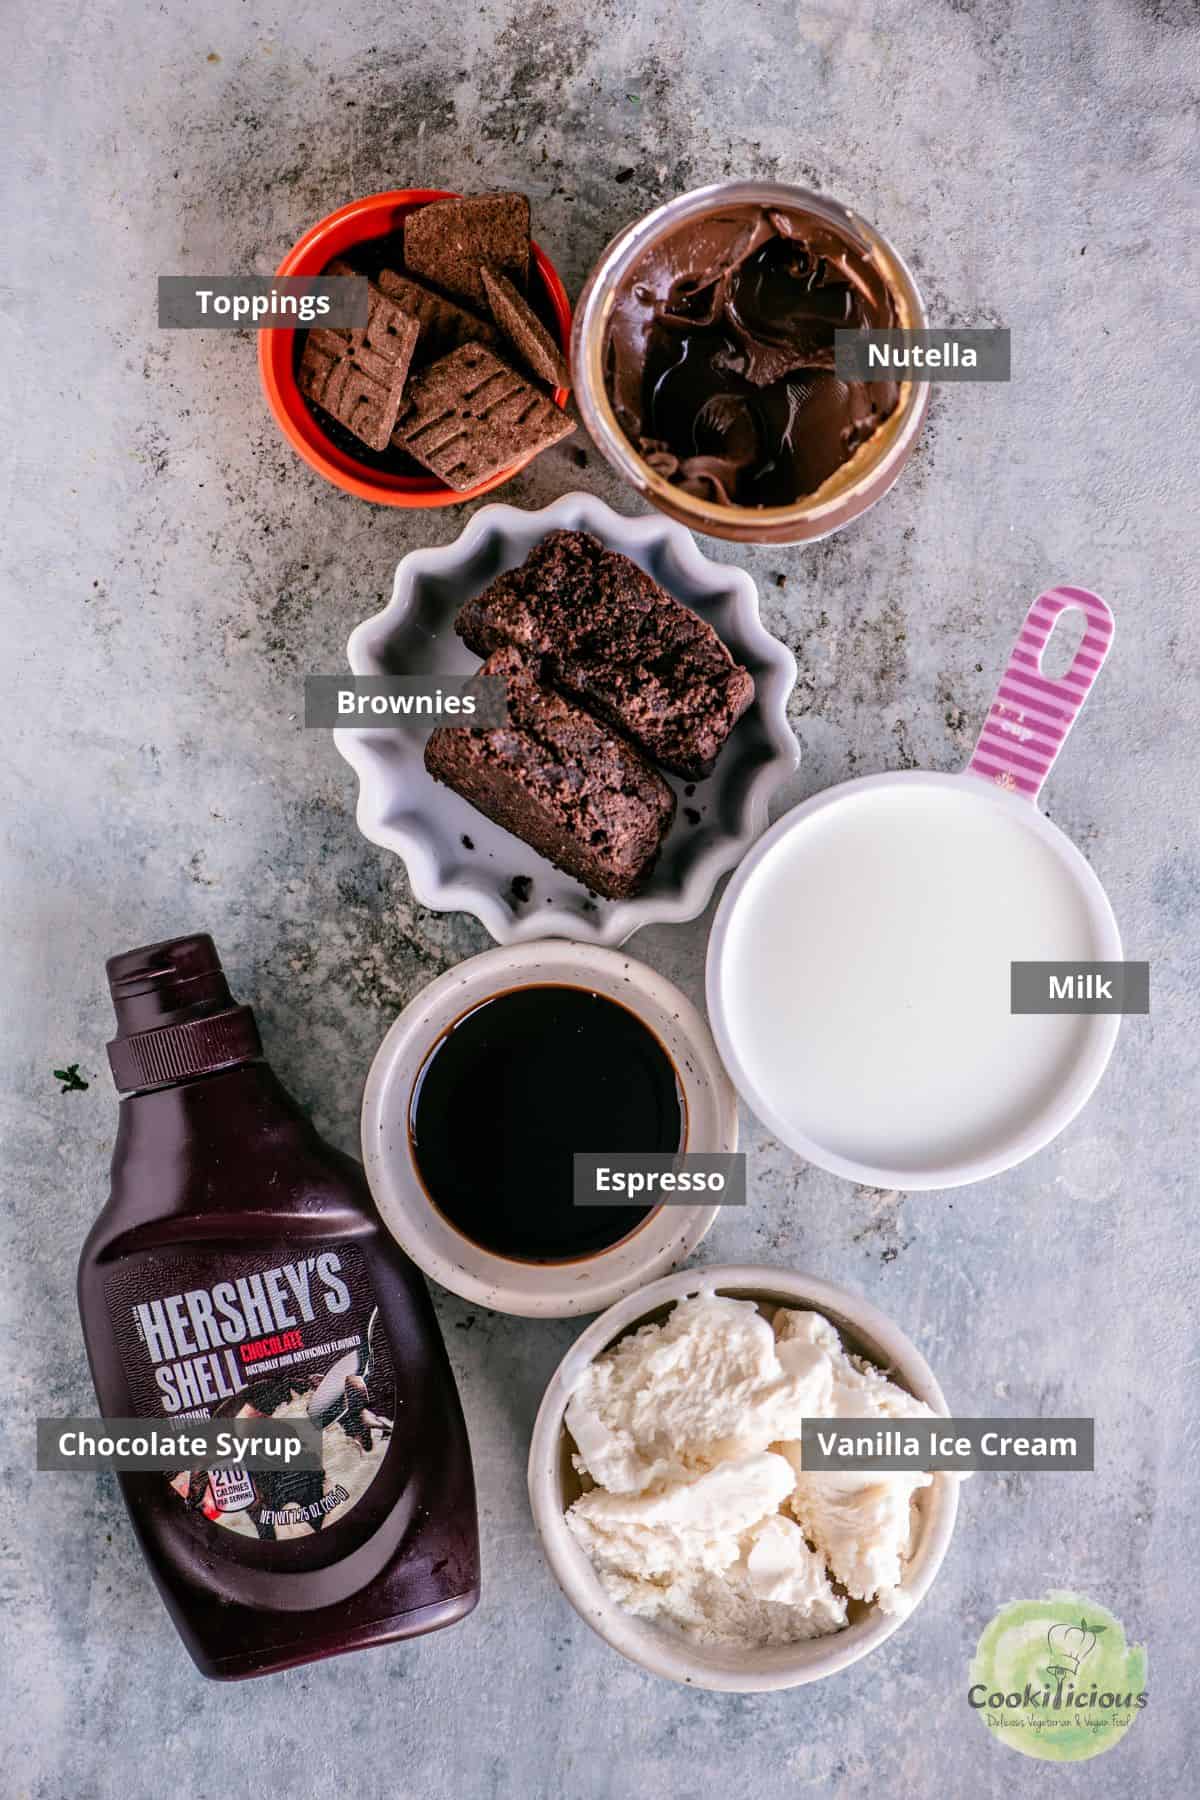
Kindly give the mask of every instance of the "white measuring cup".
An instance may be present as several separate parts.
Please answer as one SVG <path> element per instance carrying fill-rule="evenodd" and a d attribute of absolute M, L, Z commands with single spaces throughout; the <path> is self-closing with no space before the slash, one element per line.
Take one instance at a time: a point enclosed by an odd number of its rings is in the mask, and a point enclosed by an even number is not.
<path fill-rule="evenodd" d="M 1046 1145 L 1086 1104 L 1110 1059 L 1120 1020 L 1113 1014 L 1012 1014 L 1010 981 L 1013 961 L 1120 961 L 1120 936 L 1107 896 L 1085 858 L 1037 806 L 1038 794 L 1111 647 L 1114 624 L 1105 601 L 1081 588 L 1055 586 L 1031 606 L 969 762 L 959 774 L 912 771 L 859 778 L 829 789 L 791 810 L 763 835 L 735 872 L 716 913 L 707 958 L 707 1011 L 722 1059 L 745 1102 L 784 1144 L 823 1169 L 867 1185 L 910 1190 L 963 1186 L 1011 1167 Z M 1084 613 L 1085 631 L 1068 673 L 1052 679 L 1042 671 L 1042 652 L 1058 620 L 1068 609 Z"/>

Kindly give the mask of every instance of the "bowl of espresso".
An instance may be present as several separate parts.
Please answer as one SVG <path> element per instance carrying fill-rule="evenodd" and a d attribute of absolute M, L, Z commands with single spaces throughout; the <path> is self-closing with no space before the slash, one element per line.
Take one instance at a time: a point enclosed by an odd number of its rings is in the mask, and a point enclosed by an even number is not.
<path fill-rule="evenodd" d="M 737 1143 L 736 1098 L 703 1018 L 673 984 L 622 952 L 554 939 L 486 952 L 454 968 L 422 990 L 393 1024 L 372 1064 L 363 1100 L 363 1159 L 380 1214 L 401 1245 L 428 1276 L 467 1299 L 505 1313 L 553 1317 L 594 1312 L 691 1256 L 720 1209 L 704 1194 L 592 1194 L 581 1204 L 576 1154 L 596 1156 L 622 1170 L 641 1156 L 672 1167 L 679 1153 L 734 1151 Z"/>
<path fill-rule="evenodd" d="M 681 195 L 629 225 L 613 239 L 592 271 L 576 312 L 571 351 L 579 413 L 601 452 L 650 502 L 694 530 L 745 542 L 788 542 L 822 538 L 861 514 L 893 485 L 913 447 L 927 411 L 928 385 L 891 377 L 871 381 L 843 378 L 835 367 L 836 333 L 923 329 L 926 315 L 912 275 L 887 240 L 855 212 L 824 196 L 782 184 L 735 181 Z"/>

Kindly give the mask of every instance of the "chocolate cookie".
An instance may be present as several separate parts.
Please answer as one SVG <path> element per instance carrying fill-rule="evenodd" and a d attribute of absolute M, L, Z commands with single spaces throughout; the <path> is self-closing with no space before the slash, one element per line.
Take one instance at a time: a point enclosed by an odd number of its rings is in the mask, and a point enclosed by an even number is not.
<path fill-rule="evenodd" d="M 502 273 L 484 263 L 480 272 L 493 318 L 533 372 L 555 388 L 569 386 L 568 365 L 556 341 L 525 299 Z"/>
<path fill-rule="evenodd" d="M 574 423 L 552 401 L 482 345 L 470 343 L 440 360 L 410 381 L 392 437 L 393 445 L 406 451 L 453 488 L 463 491 L 573 433 Z"/>
<path fill-rule="evenodd" d="M 391 359 L 364 348 L 352 350 L 338 333 L 324 329 L 309 331 L 295 379 L 302 395 L 323 409 L 371 449 L 384 451 L 390 442 L 402 404 L 408 364 L 419 329 L 412 320 L 407 357 Z"/>
<path fill-rule="evenodd" d="M 528 283 L 530 220 L 529 199 L 519 193 L 497 193 L 435 201 L 407 215 L 404 224 L 404 261 L 408 270 L 487 313 L 487 296 L 479 269 L 485 262 L 507 276 L 524 293 Z"/>
<path fill-rule="evenodd" d="M 362 442 L 378 452 L 387 449 L 400 410 L 406 381 L 420 331 L 419 322 L 388 298 L 373 281 L 368 283 L 369 310 L 366 328 L 320 327 L 307 332 L 296 376 L 299 391 L 313 403 L 321 407 Z M 355 276 L 358 272 L 342 260 L 334 260 L 324 273 L 336 276 Z"/>
<path fill-rule="evenodd" d="M 421 330 L 413 365 L 414 369 L 426 366 L 466 343 L 475 342 L 499 349 L 504 340 L 497 326 L 410 276 L 384 268 L 377 277 L 380 290 L 407 314 L 416 319 Z"/>

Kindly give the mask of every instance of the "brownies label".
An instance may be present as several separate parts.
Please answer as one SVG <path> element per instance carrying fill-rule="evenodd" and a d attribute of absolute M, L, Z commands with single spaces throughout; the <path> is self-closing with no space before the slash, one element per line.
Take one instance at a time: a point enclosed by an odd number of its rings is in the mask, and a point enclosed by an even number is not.
<path fill-rule="evenodd" d="M 305 728 L 316 729 L 344 727 L 392 729 L 403 726 L 421 737 L 440 724 L 453 723 L 480 730 L 501 727 L 509 722 L 506 682 L 478 671 L 468 675 L 421 675 L 391 676 L 313 675 L 305 678 Z"/>
<path fill-rule="evenodd" d="M 108 1277 L 107 1298 L 134 1415 L 175 1419 L 252 1418 L 307 1419 L 322 1431 L 322 1470 L 252 1471 L 237 1468 L 180 1470 L 163 1477 L 188 1509 L 231 1531 L 265 1542 L 308 1536 L 345 1515 L 363 1495 L 378 1472 L 390 1442 L 396 1398 L 393 1360 L 365 1263 L 353 1245 L 317 1245 L 300 1254 L 281 1250 L 276 1258 L 219 1253 L 206 1257 L 193 1251 L 128 1259 Z"/>

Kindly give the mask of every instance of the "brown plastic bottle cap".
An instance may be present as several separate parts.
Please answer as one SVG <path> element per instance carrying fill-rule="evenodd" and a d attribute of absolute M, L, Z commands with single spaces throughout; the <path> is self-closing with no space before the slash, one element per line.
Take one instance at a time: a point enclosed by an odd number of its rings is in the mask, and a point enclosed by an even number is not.
<path fill-rule="evenodd" d="M 196 933 L 144 946 L 110 958 L 105 966 L 117 1020 L 117 1034 L 107 1047 L 115 1085 L 122 1092 L 161 1086 L 261 1057 L 261 1044 L 251 1008 L 233 1001 L 212 937 L 206 933 Z"/>

